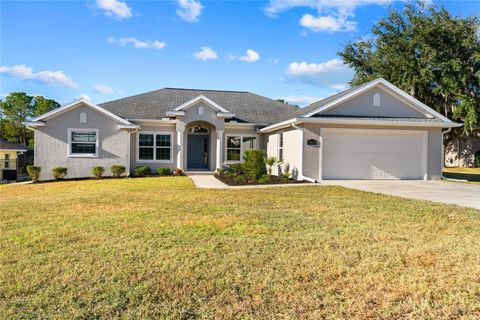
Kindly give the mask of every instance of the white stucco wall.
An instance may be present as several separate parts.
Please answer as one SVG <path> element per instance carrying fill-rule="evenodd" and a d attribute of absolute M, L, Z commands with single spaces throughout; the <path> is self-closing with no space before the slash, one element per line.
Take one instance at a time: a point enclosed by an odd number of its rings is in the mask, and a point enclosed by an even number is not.
<path fill-rule="evenodd" d="M 283 151 L 283 155 L 284 163 L 281 167 L 282 170 L 286 170 L 288 168 L 291 173 L 293 178 L 297 178 L 301 170 L 302 152 L 301 136 L 302 134 L 301 130 L 291 128 L 272 133 L 266 135 L 266 141 L 267 157 L 275 157 L 279 159 L 278 147 L 279 145 L 279 136 L 280 132 L 283 132 L 283 140 L 284 144 Z M 278 170 L 274 167 L 273 174 L 278 174 Z"/>

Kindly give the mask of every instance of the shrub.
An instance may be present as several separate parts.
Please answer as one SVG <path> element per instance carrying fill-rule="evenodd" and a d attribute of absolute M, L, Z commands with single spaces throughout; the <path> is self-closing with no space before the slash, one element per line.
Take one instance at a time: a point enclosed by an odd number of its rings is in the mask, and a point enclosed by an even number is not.
<path fill-rule="evenodd" d="M 101 166 L 96 166 L 92 167 L 91 171 L 93 175 L 99 178 L 101 178 L 103 175 L 105 171 L 105 168 Z"/>
<path fill-rule="evenodd" d="M 217 168 L 216 172 L 219 176 L 223 176 L 225 174 L 225 170 L 222 168 Z"/>
<path fill-rule="evenodd" d="M 180 168 L 176 168 L 173 174 L 177 176 L 180 176 L 184 175 L 184 170 L 183 170 Z"/>
<path fill-rule="evenodd" d="M 116 177 L 120 177 L 121 175 L 125 173 L 126 169 L 125 166 L 119 165 L 112 165 L 110 169 L 111 173 Z"/>
<path fill-rule="evenodd" d="M 261 184 L 267 184 L 271 182 L 271 176 L 267 174 L 265 174 L 257 180 Z"/>
<path fill-rule="evenodd" d="M 282 174 L 282 178 L 286 181 L 288 181 L 291 175 L 292 174 L 288 171 L 287 171 Z"/>
<path fill-rule="evenodd" d="M 65 167 L 54 167 L 56 168 L 52 168 L 52 173 L 53 177 L 57 180 L 63 179 L 67 174 L 67 168 Z"/>
<path fill-rule="evenodd" d="M 244 175 L 239 175 L 235 177 L 234 180 L 235 181 L 238 183 L 245 184 L 247 181 L 247 177 Z"/>
<path fill-rule="evenodd" d="M 245 151 L 244 160 L 243 166 L 242 166 L 246 176 L 256 182 L 266 171 L 265 164 L 264 160 L 265 154 L 263 150 L 249 150 Z"/>
<path fill-rule="evenodd" d="M 168 168 L 164 167 L 160 167 L 156 169 L 158 176 L 167 176 L 172 174 L 172 171 Z"/>
<path fill-rule="evenodd" d="M 244 172 L 243 167 L 241 163 L 236 163 L 238 164 L 231 164 L 228 168 L 227 172 L 227 176 L 233 177 L 244 174 Z"/>
<path fill-rule="evenodd" d="M 38 182 L 40 175 L 41 171 L 41 167 L 40 166 L 28 165 L 27 168 L 28 175 L 31 177 L 33 182 Z"/>
<path fill-rule="evenodd" d="M 474 167 L 480 167 L 480 151 L 478 151 L 475 153 L 474 160 Z"/>
<path fill-rule="evenodd" d="M 137 166 L 134 170 L 136 176 L 143 177 L 151 174 L 151 169 L 149 167 L 145 166 Z"/>
<path fill-rule="evenodd" d="M 264 158 L 264 161 L 266 165 L 268 170 L 268 174 L 270 175 L 272 174 L 272 170 L 275 165 L 277 162 L 277 158 L 275 157 L 267 157 L 269 158 Z"/>

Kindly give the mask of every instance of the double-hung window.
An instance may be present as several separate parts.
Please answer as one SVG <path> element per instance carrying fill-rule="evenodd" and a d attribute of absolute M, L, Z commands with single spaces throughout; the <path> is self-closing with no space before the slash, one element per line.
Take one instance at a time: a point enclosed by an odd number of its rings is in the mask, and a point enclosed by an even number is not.
<path fill-rule="evenodd" d="M 138 136 L 138 151 L 137 153 L 138 157 L 138 161 L 172 162 L 172 133 L 160 133 L 140 132 Z"/>
<path fill-rule="evenodd" d="M 227 162 L 239 162 L 243 161 L 243 155 L 245 151 L 257 148 L 257 136 L 247 136 L 233 135 L 231 136 L 227 136 L 226 140 L 226 158 Z"/>
<path fill-rule="evenodd" d="M 68 154 L 71 157 L 96 157 L 98 154 L 98 129 L 69 129 L 68 134 L 69 147 Z"/>

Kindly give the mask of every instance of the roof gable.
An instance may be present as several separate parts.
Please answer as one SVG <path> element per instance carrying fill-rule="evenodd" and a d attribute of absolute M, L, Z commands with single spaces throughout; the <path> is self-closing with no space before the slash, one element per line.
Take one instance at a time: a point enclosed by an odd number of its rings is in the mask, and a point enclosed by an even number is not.
<path fill-rule="evenodd" d="M 71 103 L 50 111 L 39 116 L 31 120 L 30 123 L 37 123 L 45 120 L 49 120 L 58 116 L 64 113 L 83 105 L 88 107 L 110 118 L 115 121 L 121 125 L 128 126 L 134 126 L 133 124 L 126 120 L 101 107 L 94 104 L 84 99 L 80 99 Z"/>
<path fill-rule="evenodd" d="M 397 87 L 382 78 L 380 78 L 351 89 L 328 102 L 321 104 L 317 107 L 314 107 L 316 103 L 312 104 L 313 107 L 302 115 L 302 117 L 310 117 L 316 114 L 321 114 L 329 110 L 338 106 L 342 103 L 354 98 L 359 95 L 373 88 L 377 87 L 401 99 L 406 102 L 406 105 L 416 110 L 429 118 L 437 118 L 450 123 L 450 120 L 424 104 L 410 95 L 401 90 Z"/>
<path fill-rule="evenodd" d="M 375 117 L 408 118 L 419 118 L 423 119 L 428 118 L 433 120 L 434 116 L 422 110 L 401 98 L 382 85 L 378 85 L 368 89 L 346 100 L 335 105 L 329 109 L 323 111 L 311 116 L 345 116 L 368 117 Z"/>
<path fill-rule="evenodd" d="M 178 111 L 180 111 L 185 110 L 191 107 L 200 102 L 203 102 L 208 106 L 217 111 L 224 113 L 230 113 L 230 112 L 213 101 L 203 95 L 200 95 L 178 106 L 173 110 Z"/>

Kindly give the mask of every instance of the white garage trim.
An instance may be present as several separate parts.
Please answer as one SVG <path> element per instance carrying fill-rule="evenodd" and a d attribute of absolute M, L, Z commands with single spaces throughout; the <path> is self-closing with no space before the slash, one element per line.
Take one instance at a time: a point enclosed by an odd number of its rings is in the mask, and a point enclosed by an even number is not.
<path fill-rule="evenodd" d="M 428 131 L 424 130 L 400 130 L 378 129 L 368 129 L 338 128 L 322 128 L 320 133 L 321 137 L 320 159 L 319 176 L 319 180 L 323 180 L 324 176 L 325 176 L 323 171 L 325 162 L 324 159 L 324 152 L 325 154 L 324 146 L 329 134 L 355 134 L 359 135 L 364 134 L 371 134 L 385 136 L 385 135 L 398 136 L 419 136 L 421 140 L 421 145 L 420 158 L 421 166 L 420 170 L 422 179 L 427 181 L 428 163 Z"/>

